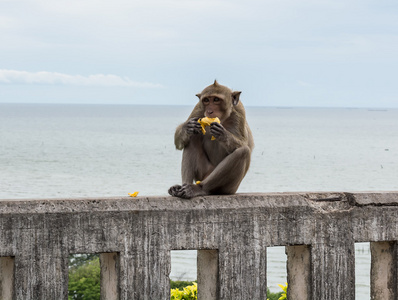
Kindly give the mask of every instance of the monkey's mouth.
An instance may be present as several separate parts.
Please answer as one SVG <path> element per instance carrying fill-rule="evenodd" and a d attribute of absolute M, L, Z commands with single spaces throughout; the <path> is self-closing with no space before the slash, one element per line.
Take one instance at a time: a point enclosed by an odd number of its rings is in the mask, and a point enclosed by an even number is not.
<path fill-rule="evenodd" d="M 205 112 L 204 117 L 212 118 L 216 118 L 216 117 L 220 118 L 221 117 L 217 114 L 213 113 L 210 114 L 206 113 Z"/>

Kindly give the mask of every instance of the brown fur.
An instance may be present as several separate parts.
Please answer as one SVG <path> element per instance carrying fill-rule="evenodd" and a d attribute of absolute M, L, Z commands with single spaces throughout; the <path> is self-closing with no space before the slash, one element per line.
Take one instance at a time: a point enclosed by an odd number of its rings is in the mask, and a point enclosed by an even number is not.
<path fill-rule="evenodd" d="M 234 194 L 238 188 L 249 167 L 251 154 L 254 144 L 251 131 L 246 121 L 245 110 L 239 99 L 241 92 L 233 92 L 228 87 L 220 85 L 217 81 L 205 88 L 198 96 L 200 100 L 196 105 L 187 120 L 176 128 L 175 141 L 176 149 L 183 150 L 182 169 L 182 185 L 172 186 L 169 190 L 170 195 L 185 198 L 211 194 Z M 205 116 L 210 117 L 218 117 L 221 121 L 221 125 L 214 123 L 207 127 L 205 136 L 201 132 L 197 119 Z M 193 181 L 202 181 L 196 186 Z M 211 140 L 211 136 L 215 136 L 217 140 Z"/>

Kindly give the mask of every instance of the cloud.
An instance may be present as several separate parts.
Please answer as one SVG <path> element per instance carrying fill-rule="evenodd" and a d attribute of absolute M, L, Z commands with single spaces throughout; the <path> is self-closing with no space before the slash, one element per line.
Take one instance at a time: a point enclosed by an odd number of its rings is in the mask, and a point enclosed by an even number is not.
<path fill-rule="evenodd" d="M 83 86 L 121 87 L 150 88 L 159 88 L 164 87 L 160 84 L 134 81 L 127 77 L 122 77 L 110 74 L 96 74 L 87 76 L 77 75 L 72 75 L 54 72 L 48 72 L 44 71 L 40 72 L 31 72 L 14 70 L 0 69 L 0 83 L 7 84 L 29 84 L 60 85 Z"/>

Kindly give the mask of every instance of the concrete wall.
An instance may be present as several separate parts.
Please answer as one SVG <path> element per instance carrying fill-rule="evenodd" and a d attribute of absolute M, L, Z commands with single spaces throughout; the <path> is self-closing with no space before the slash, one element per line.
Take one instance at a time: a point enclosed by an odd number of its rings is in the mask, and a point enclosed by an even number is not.
<path fill-rule="evenodd" d="M 287 246 L 288 264 L 289 299 L 355 299 L 354 242 L 372 241 L 372 299 L 397 299 L 398 289 L 397 279 L 398 201 L 398 192 L 376 193 L 307 193 L 247 194 L 201 197 L 185 200 L 170 197 L 36 200 L 22 201 L 0 201 L 0 299 L 67 299 L 68 255 L 74 253 L 101 253 L 102 299 L 169 299 L 170 250 L 199 249 L 198 266 L 199 293 L 204 300 L 219 299 L 266 299 L 266 248 L 272 246 Z"/>

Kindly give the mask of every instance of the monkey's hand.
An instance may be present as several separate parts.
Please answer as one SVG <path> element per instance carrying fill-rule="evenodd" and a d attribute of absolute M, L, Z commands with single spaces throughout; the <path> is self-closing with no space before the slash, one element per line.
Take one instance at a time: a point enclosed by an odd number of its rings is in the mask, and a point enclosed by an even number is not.
<path fill-rule="evenodd" d="M 199 118 L 192 118 L 188 120 L 185 125 L 185 129 L 188 134 L 198 134 L 202 132 L 202 128 L 200 124 L 198 121 Z"/>
<path fill-rule="evenodd" d="M 215 122 L 212 122 L 210 126 L 210 133 L 217 139 L 224 137 L 226 132 L 225 128 L 219 123 Z"/>

